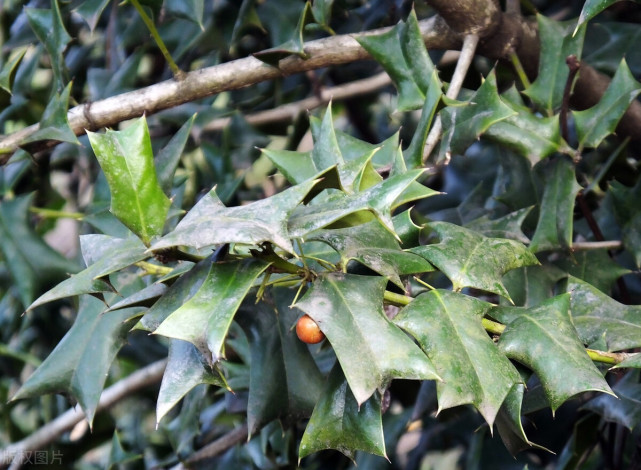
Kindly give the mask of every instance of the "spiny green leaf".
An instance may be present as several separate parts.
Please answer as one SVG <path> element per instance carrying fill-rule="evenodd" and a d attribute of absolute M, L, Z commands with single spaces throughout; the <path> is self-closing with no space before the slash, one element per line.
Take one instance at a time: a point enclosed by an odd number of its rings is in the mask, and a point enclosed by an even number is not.
<path fill-rule="evenodd" d="M 199 26 L 204 32 L 203 20 L 204 4 L 204 0 L 164 0 L 163 4 L 163 8 L 167 10 L 167 12 L 180 18 L 184 18 L 193 22 Z"/>
<path fill-rule="evenodd" d="M 360 450 L 386 457 L 382 423 L 380 397 L 373 396 L 363 403 L 357 402 L 341 369 L 340 364 L 336 364 L 330 373 L 326 384 L 303 435 L 299 449 L 299 460 L 315 452 L 326 449 L 336 449 L 353 460 L 355 456 L 355 451 Z"/>
<path fill-rule="evenodd" d="M 7 62 L 2 65 L 2 69 L 0 71 L 0 88 L 11 94 L 12 92 L 11 90 L 16 71 L 22 60 L 28 48 L 22 48 L 21 50 L 15 51 Z"/>
<path fill-rule="evenodd" d="M 610 6 L 622 0 L 586 0 L 581 11 L 576 28 L 578 31 L 578 28 L 598 14 Z M 638 3 L 639 3 L 639 0 L 634 0 Z"/>
<path fill-rule="evenodd" d="M 167 364 L 161 384 L 156 405 L 156 422 L 158 423 L 188 392 L 198 385 L 206 383 L 226 388 L 226 383 L 224 378 L 217 369 L 212 370 L 206 359 L 194 345 L 186 341 L 174 339 L 170 344 Z"/>
<path fill-rule="evenodd" d="M 213 189 L 198 202 L 179 223 L 174 231 L 163 237 L 152 246 L 152 250 L 181 245 L 191 246 L 199 249 L 207 246 L 226 243 L 244 243 L 253 245 L 269 241 L 290 253 L 294 251 L 289 237 L 295 237 L 288 232 L 287 220 L 292 211 L 298 206 L 317 181 L 309 180 L 268 198 L 238 207 L 225 207 Z"/>
<path fill-rule="evenodd" d="M 382 300 L 387 280 L 383 278 L 334 273 L 320 276 L 296 306 L 302 310 L 315 320 L 333 347 L 352 391 L 358 403 L 362 404 L 377 390 L 387 385 L 393 378 L 424 379 L 432 380 L 439 378 L 426 355 L 397 327 L 386 318 L 382 308 Z"/>
<path fill-rule="evenodd" d="M 398 198 L 412 182 L 422 174 L 424 170 L 412 170 L 405 173 L 391 177 L 364 191 L 351 195 L 340 193 L 333 194 L 324 201 L 319 203 L 297 208 L 292 215 L 289 221 L 289 235 L 297 238 L 302 237 L 315 230 L 329 225 L 349 215 L 362 211 L 370 212 L 369 217 L 359 223 L 370 221 L 374 215 L 391 233 L 395 233 L 391 217 L 391 212 L 395 205 Z M 438 194 L 434 190 L 431 194 Z"/>
<path fill-rule="evenodd" d="M 260 426 L 277 418 L 290 420 L 310 417 L 322 389 L 323 378 L 306 345 L 299 340 L 292 328 L 301 312 L 290 307 L 295 291 L 286 289 L 275 289 L 274 294 L 275 309 L 264 301 L 255 306 L 253 302 L 249 303 L 246 309 L 242 307 L 236 318 L 248 337 L 251 354 L 251 362 L 248 407 L 248 428 L 251 436 Z"/>
<path fill-rule="evenodd" d="M 514 110 L 501 101 L 497 89 L 496 75 L 494 69 L 486 78 L 481 86 L 467 103 L 462 106 L 448 106 L 441 111 L 441 115 L 444 131 L 441 143 L 440 154 L 461 154 L 487 130 L 494 124 L 517 114 Z"/>
<path fill-rule="evenodd" d="M 425 100 L 423 106 L 420 119 L 413 137 L 408 147 L 404 153 L 404 158 L 405 162 L 410 169 L 417 168 L 422 165 L 424 147 L 438 106 L 441 100 L 442 94 L 442 85 L 438 77 L 436 70 L 432 70 Z"/>
<path fill-rule="evenodd" d="M 428 272 L 434 269 L 425 259 L 415 254 L 402 250 L 396 238 L 376 220 L 353 227 L 330 230 L 323 230 L 310 236 L 308 240 L 319 240 L 327 243 L 340 253 L 342 266 L 346 268 L 350 260 L 355 260 L 386 277 L 404 290 L 400 275 Z"/>
<path fill-rule="evenodd" d="M 567 276 L 563 271 L 553 266 L 547 265 L 540 266 L 528 266 L 515 269 L 508 272 L 503 278 L 504 284 L 516 306 L 531 307 L 538 305 L 548 298 L 552 297 L 555 292 L 555 287 L 558 281 Z M 510 321 L 502 317 L 495 317 L 503 323 Z"/>
<path fill-rule="evenodd" d="M 499 352 L 495 345 L 484 329 L 481 321 L 486 312 L 491 308 L 491 304 L 470 297 L 444 290 L 434 290 L 418 296 L 395 317 L 394 322 L 415 337 L 435 365 L 437 373 L 444 379 L 437 384 L 439 411 L 463 404 L 473 404 L 480 412 L 491 428 L 501 405 L 514 385 L 521 382 L 519 373 L 505 356 Z"/>
<path fill-rule="evenodd" d="M 128 309 L 106 315 L 100 314 L 104 309 L 104 304 L 95 298 L 86 295 L 81 297 L 78 314 L 73 326 L 38 369 L 31 375 L 14 396 L 12 400 L 27 398 L 49 393 L 65 393 L 77 400 L 85 413 L 91 427 L 97 405 L 112 362 L 117 353 L 127 340 L 127 334 L 133 324 L 128 320 L 131 313 Z"/>
<path fill-rule="evenodd" d="M 307 1 L 304 6 L 294 33 L 290 39 L 278 46 L 255 53 L 254 56 L 259 59 L 270 65 L 277 67 L 280 60 L 291 55 L 297 55 L 302 58 L 306 57 L 304 49 L 304 41 L 303 34 L 305 26 L 314 21 L 311 7 L 311 3 Z"/>
<path fill-rule="evenodd" d="M 29 208 L 33 200 L 33 195 L 23 195 L 12 199 L 7 199 L 0 202 L 0 247 L 5 263 L 4 263 L 18 289 L 19 296 L 24 308 L 28 306 L 39 293 L 50 286 L 63 280 L 71 273 L 76 273 L 80 269 L 77 264 L 67 259 L 44 242 L 42 238 L 32 229 L 29 220 Z"/>
<path fill-rule="evenodd" d="M 165 294 L 168 288 L 167 285 L 160 282 L 152 284 L 133 294 L 111 305 L 104 313 L 124 308 L 137 307 L 151 307 L 161 296 Z"/>
<path fill-rule="evenodd" d="M 139 239 L 132 237 L 125 239 L 116 238 L 98 234 L 82 235 L 80 240 L 87 268 L 65 280 L 38 298 L 26 310 L 31 310 L 38 306 L 57 299 L 84 294 L 112 291 L 112 286 L 107 282 L 101 279 L 114 272 L 147 258 L 146 248 Z M 100 246 L 100 251 L 95 258 L 91 251 L 93 246 Z"/>
<path fill-rule="evenodd" d="M 86 0 L 75 9 L 75 10 L 85 21 L 88 25 L 92 33 L 94 31 L 100 17 L 109 0 Z"/>
<path fill-rule="evenodd" d="M 67 114 L 69 97 L 72 84 L 70 82 L 61 94 L 55 94 L 49 102 L 40 121 L 38 130 L 22 141 L 21 145 L 41 140 L 56 140 L 80 145 L 80 143 L 71 129 L 68 121 Z"/>
<path fill-rule="evenodd" d="M 250 259 L 245 261 L 223 262 L 212 264 L 211 269 L 197 292 L 186 302 L 166 318 L 154 332 L 156 334 L 188 341 L 195 345 L 205 356 L 213 362 L 217 361 L 224 355 L 223 346 L 229 327 L 238 308 L 257 277 L 266 269 L 268 265 L 260 261 Z"/>
<path fill-rule="evenodd" d="M 522 426 L 521 413 L 523 399 L 525 387 L 524 383 L 517 383 L 512 388 L 502 405 L 496 417 L 496 425 L 500 436 L 505 446 L 513 456 L 524 450 L 534 447 L 542 450 L 551 451 L 532 442 L 528 439 Z"/>
<path fill-rule="evenodd" d="M 456 225 L 445 222 L 433 222 L 428 225 L 439 235 L 440 243 L 413 248 L 411 251 L 425 258 L 446 275 L 452 283 L 455 290 L 459 290 L 465 287 L 471 287 L 495 293 L 505 297 L 511 301 L 510 297 L 501 280 L 502 276 L 507 272 L 518 267 L 535 265 L 539 263 L 534 255 L 522 244 L 516 241 L 499 238 L 490 238 Z"/>
<path fill-rule="evenodd" d="M 126 452 L 122 446 L 120 437 L 118 432 L 114 431 L 111 443 L 111 448 L 106 468 L 109 470 L 120 468 L 119 466 L 139 460 L 143 458 L 143 455 L 132 452 Z"/>
<path fill-rule="evenodd" d="M 137 328 L 153 331 L 159 327 L 160 325 L 168 316 L 179 308 L 199 290 L 210 271 L 213 263 L 217 260 L 216 251 L 207 258 L 199 262 L 186 272 L 181 274 L 179 278 L 171 285 L 167 291 L 146 313 L 142 318 Z"/>
<path fill-rule="evenodd" d="M 540 214 L 536 229 L 530 244 L 530 251 L 535 252 L 563 248 L 568 249 L 572 242 L 573 218 L 574 203 L 577 193 L 581 188 L 575 178 L 575 167 L 569 158 L 559 157 L 550 161 L 546 160 L 538 164 L 536 170 L 540 172 L 545 183 L 543 194 L 540 205 Z"/>
<path fill-rule="evenodd" d="M 533 207 L 526 207 L 496 219 L 491 219 L 486 215 L 466 223 L 465 227 L 489 237 L 498 238 L 506 238 L 518 241 L 522 243 L 527 243 L 530 241 L 521 229 L 522 224 Z"/>
<path fill-rule="evenodd" d="M 150 138 L 145 118 L 143 116 L 121 132 L 108 130 L 106 134 L 88 133 L 89 140 L 106 177 L 111 191 L 111 212 L 148 245 L 153 238 L 161 235 L 170 204 L 169 200 L 163 192 L 158 182 L 154 165 Z"/>
<path fill-rule="evenodd" d="M 357 40 L 383 67 L 392 79 L 399 92 L 398 109 L 402 111 L 420 108 L 425 101 L 432 71 L 434 66 L 430 59 L 420 32 L 416 15 L 413 9 L 406 21 L 398 23 L 394 28 L 380 35 L 357 36 Z"/>
<path fill-rule="evenodd" d="M 609 135 L 613 133 L 619 121 L 632 102 L 641 92 L 641 84 L 635 79 L 627 65 L 625 59 L 623 59 L 607 89 L 597 104 L 589 109 L 578 111 L 572 111 L 576 127 L 580 150 L 586 147 L 596 148 Z"/>
<path fill-rule="evenodd" d="M 607 393 L 612 393 L 611 389 L 587 354 L 583 345 L 578 336 L 570 317 L 570 295 L 564 294 L 549 299 L 538 307 L 531 308 L 508 324 L 499 341 L 499 349 L 509 357 L 532 369 L 540 379 L 553 413 L 566 401 L 579 393 L 586 391 L 601 391 Z"/>
<path fill-rule="evenodd" d="M 572 258 L 567 257 L 560 259 L 557 265 L 563 268 L 570 274 L 580 279 L 606 293 L 610 292 L 612 284 L 620 277 L 630 272 L 630 270 L 625 268 L 613 260 L 608 254 L 606 250 L 585 250 L 583 251 L 574 252 Z"/>
<path fill-rule="evenodd" d="M 58 0 L 52 0 L 52 9 L 47 9 L 25 8 L 25 13 L 31 27 L 38 38 L 48 52 L 52 65 L 55 81 L 54 89 L 61 89 L 62 85 L 65 81 L 64 77 L 66 73 L 63 53 L 71 39 L 64 26 L 58 4 Z"/>
<path fill-rule="evenodd" d="M 573 321 L 581 339 L 586 344 L 590 344 L 600 340 L 604 340 L 608 351 L 616 351 L 641 347 L 641 306 L 629 306 L 621 304 L 589 284 L 577 278 L 569 276 L 567 290 L 571 295 L 571 304 Z"/>
<path fill-rule="evenodd" d="M 485 136 L 513 149 L 520 154 L 532 161 L 544 158 L 556 152 L 569 152 L 570 148 L 562 139 L 560 133 L 559 119 L 558 115 L 550 117 L 542 117 L 534 115 L 530 109 L 526 107 L 517 91 L 512 87 L 509 92 L 501 94 L 502 101 L 517 113 L 493 125 L 485 132 Z"/>
<path fill-rule="evenodd" d="M 155 160 L 155 164 L 157 169 L 159 183 L 164 193 L 169 197 L 173 185 L 174 175 L 181 156 L 197 115 L 195 113 L 191 118 L 186 121 L 177 132 L 158 154 Z"/>
<path fill-rule="evenodd" d="M 569 75 L 569 70 L 566 64 L 566 58 L 571 55 L 580 58 L 585 32 L 585 26 L 573 32 L 575 22 L 558 22 L 539 14 L 537 15 L 539 35 L 541 39 L 541 51 L 537 79 L 524 92 L 534 103 L 551 116 L 560 107 L 566 82 Z"/>

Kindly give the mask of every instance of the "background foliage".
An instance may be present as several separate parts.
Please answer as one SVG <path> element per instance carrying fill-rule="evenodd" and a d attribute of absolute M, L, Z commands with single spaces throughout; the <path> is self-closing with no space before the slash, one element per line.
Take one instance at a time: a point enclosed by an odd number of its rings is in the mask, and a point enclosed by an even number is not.
<path fill-rule="evenodd" d="M 4 1 L 0 5 L 0 121 L 2 125 L 0 181 L 0 396 L 3 400 L 0 465 L 37 450 L 61 457 L 50 467 L 73 468 L 397 468 L 635 468 L 641 466 L 639 427 L 641 320 L 641 189 L 638 147 L 641 58 L 637 49 L 639 6 L 628 2 L 505 2 L 498 30 L 484 31 L 459 96 L 451 96 L 458 58 L 425 46 L 425 18 L 448 17 L 444 2 L 368 1 L 83 1 Z M 103 99 L 161 82 L 188 83 L 188 73 L 254 55 L 270 71 L 292 60 L 311 61 L 306 41 L 381 28 L 389 29 L 355 38 L 374 60 L 318 65 L 304 73 L 288 74 L 176 106 L 127 121 L 115 114 L 109 129 L 91 119 Z M 256 113 L 330 93 L 338 87 L 385 71 L 392 80 L 307 112 L 304 106 L 256 121 Z M 527 50 L 496 52 L 491 39 L 517 19 L 537 33 L 535 62 L 526 62 Z M 314 319 L 328 339 L 308 347 L 297 338 L 293 327 L 304 312 Z M 497 2 L 460 2 L 460 19 L 473 21 Z M 81 103 L 92 131 L 72 129 L 67 109 Z M 71 402 L 87 419 L 52 431 Z M 599 71 L 612 79 L 584 95 L 581 80 Z M 116 403 L 99 405 L 104 388 L 126 384 Z M 442 137 L 430 155 L 422 155 L 430 130 L 442 126 Z M 129 379 L 147 371 L 150 378 L 134 388 Z M 52 437 L 35 447 L 28 442 L 40 432 Z M 576 84 L 573 75 L 571 55 L 581 59 Z M 23 134 L 17 149 L 8 142 Z M 464 35 L 453 35 L 459 49 Z"/>

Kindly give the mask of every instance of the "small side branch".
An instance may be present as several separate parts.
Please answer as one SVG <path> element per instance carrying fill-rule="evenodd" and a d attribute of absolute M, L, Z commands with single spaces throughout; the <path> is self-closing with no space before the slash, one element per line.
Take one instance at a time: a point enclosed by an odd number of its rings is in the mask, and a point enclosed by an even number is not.
<path fill-rule="evenodd" d="M 462 86 L 465 77 L 473 59 L 475 54 L 479 39 L 478 35 L 470 34 L 465 37 L 462 49 L 449 87 L 446 93 L 446 97 L 453 99 L 457 98 Z M 434 149 L 442 134 L 442 123 L 439 115 L 437 116 L 427 138 L 423 153 L 423 163 L 426 162 Z"/>

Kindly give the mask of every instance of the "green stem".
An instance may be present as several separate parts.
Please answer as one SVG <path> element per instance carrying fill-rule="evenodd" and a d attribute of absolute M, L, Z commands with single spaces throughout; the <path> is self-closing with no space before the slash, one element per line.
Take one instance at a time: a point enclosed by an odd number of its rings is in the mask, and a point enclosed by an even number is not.
<path fill-rule="evenodd" d="M 531 84 L 519 59 L 518 56 L 514 51 L 510 55 L 510 59 L 520 80 L 522 84 L 525 89 L 530 88 Z"/>
<path fill-rule="evenodd" d="M 608 352 L 590 349 L 588 348 L 586 351 L 588 355 L 592 360 L 596 362 L 600 362 L 605 364 L 616 365 L 622 362 L 630 356 L 628 353 L 622 352 L 616 353 L 612 352 Z"/>
<path fill-rule="evenodd" d="M 76 220 L 81 220 L 84 218 L 84 214 L 76 212 L 69 212 L 61 211 L 50 209 L 34 207 L 30 207 L 30 212 L 37 214 L 45 218 L 68 218 Z"/>
<path fill-rule="evenodd" d="M 620 144 L 610 156 L 604 165 L 602 165 L 598 173 L 593 181 L 587 186 L 583 192 L 586 194 L 590 192 L 595 190 L 609 169 L 612 164 L 620 154 L 627 145 L 631 138 L 628 135 Z"/>
<path fill-rule="evenodd" d="M 134 264 L 143 269 L 147 274 L 154 275 L 166 275 L 172 272 L 173 268 L 158 265 L 148 262 L 144 261 L 140 261 Z"/>
<path fill-rule="evenodd" d="M 153 22 L 143 9 L 138 0 L 131 0 L 131 2 L 137 10 L 143 21 L 149 30 L 153 38 L 169 66 L 176 80 L 181 80 L 185 74 L 176 64 L 159 34 Z"/>

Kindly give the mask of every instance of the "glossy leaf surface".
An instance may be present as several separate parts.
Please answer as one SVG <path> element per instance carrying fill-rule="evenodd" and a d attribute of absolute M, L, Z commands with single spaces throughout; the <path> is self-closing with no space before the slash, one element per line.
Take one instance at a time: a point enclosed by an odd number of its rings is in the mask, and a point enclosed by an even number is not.
<path fill-rule="evenodd" d="M 383 293 L 387 281 L 383 278 L 342 274 L 328 274 L 318 278 L 296 306 L 310 316 L 319 326 L 331 344 L 345 374 L 351 390 L 359 404 L 364 403 L 375 391 L 387 385 L 393 378 L 422 379 L 434 380 L 439 378 L 427 356 L 396 326 L 387 319 L 382 308 Z"/>
<path fill-rule="evenodd" d="M 495 293 L 510 299 L 501 278 L 507 272 L 518 267 L 535 265 L 539 263 L 534 255 L 522 244 L 513 240 L 497 238 L 489 238 L 475 232 L 456 225 L 444 222 L 434 222 L 428 225 L 438 234 L 440 243 L 417 247 L 410 250 L 429 261 L 449 278 L 455 290 L 459 290 L 465 287 L 471 287 Z"/>
<path fill-rule="evenodd" d="M 510 358 L 527 366 L 537 374 L 541 382 L 553 413 L 566 401 L 579 393 L 587 391 L 598 391 L 613 393 L 601 373 L 595 366 L 585 351 L 583 344 L 579 339 L 570 316 L 570 295 L 564 294 L 550 299 L 539 306 L 530 309 L 508 324 L 499 341 L 499 348 Z"/>

